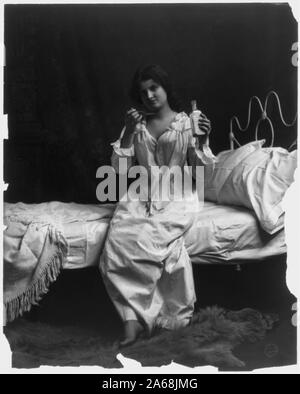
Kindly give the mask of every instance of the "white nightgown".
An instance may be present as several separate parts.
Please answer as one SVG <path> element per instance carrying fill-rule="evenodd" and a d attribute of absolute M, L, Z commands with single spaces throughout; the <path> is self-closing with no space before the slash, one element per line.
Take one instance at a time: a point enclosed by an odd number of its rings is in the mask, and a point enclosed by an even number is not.
<path fill-rule="evenodd" d="M 142 201 L 118 202 L 108 232 L 103 252 L 100 259 L 100 269 L 108 292 L 122 320 L 139 320 L 149 332 L 156 326 L 172 329 L 187 326 L 192 316 L 196 299 L 191 262 L 184 244 L 183 234 L 192 226 L 195 216 L 195 212 L 198 208 L 198 195 L 193 192 L 193 196 L 181 201 Z M 144 124 L 139 124 L 132 147 L 124 149 L 119 146 L 124 132 L 123 128 L 120 138 L 113 144 L 112 165 L 118 173 L 119 159 L 126 157 L 128 168 L 136 162 L 145 167 L 165 165 L 169 167 L 176 165 L 182 167 L 187 164 L 187 158 L 191 166 L 205 165 L 208 170 L 212 171 L 215 159 L 208 146 L 204 151 L 196 150 L 191 128 L 190 120 L 186 113 L 182 112 L 177 114 L 174 120 L 162 135 L 156 140 L 149 132 Z"/>

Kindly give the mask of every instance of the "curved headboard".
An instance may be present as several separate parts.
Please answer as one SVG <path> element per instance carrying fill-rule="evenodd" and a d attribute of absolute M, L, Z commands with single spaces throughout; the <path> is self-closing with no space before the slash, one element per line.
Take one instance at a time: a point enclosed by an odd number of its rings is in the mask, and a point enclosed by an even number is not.
<path fill-rule="evenodd" d="M 270 146 L 272 147 L 274 143 L 274 127 L 272 122 L 267 112 L 268 103 L 271 96 L 275 96 L 278 107 L 280 118 L 284 126 L 288 127 L 292 127 L 295 125 L 297 118 L 297 113 L 292 123 L 288 123 L 284 120 L 282 112 L 280 100 L 278 94 L 274 91 L 270 91 L 267 95 L 263 105 L 260 99 L 256 96 L 252 96 L 249 102 L 248 109 L 248 118 L 247 123 L 245 127 L 241 127 L 239 120 L 237 116 L 233 116 L 230 120 L 230 134 L 229 132 L 230 149 L 234 150 L 234 145 L 235 143 L 238 147 L 242 145 L 238 141 L 233 131 L 233 125 L 236 121 L 239 131 L 246 132 L 248 129 L 250 124 L 252 107 L 253 102 L 256 101 L 258 104 L 261 111 L 261 115 L 256 124 L 255 131 L 255 140 L 258 140 L 258 135 L 259 127 L 262 121 L 266 121 L 269 125 L 271 134 L 271 142 Z M 297 137 L 288 148 L 290 150 L 297 145 Z"/>

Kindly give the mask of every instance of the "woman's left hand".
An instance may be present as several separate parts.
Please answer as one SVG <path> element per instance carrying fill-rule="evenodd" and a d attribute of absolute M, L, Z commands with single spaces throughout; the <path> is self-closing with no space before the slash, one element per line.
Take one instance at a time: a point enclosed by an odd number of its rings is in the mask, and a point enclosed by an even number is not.
<path fill-rule="evenodd" d="M 211 123 L 209 119 L 202 113 L 201 113 L 198 120 L 198 126 L 201 132 L 205 133 L 205 136 L 208 137 L 211 131 Z"/>
<path fill-rule="evenodd" d="M 204 145 L 209 145 L 208 138 L 211 131 L 211 123 L 209 119 L 202 113 L 201 113 L 198 120 L 198 125 L 199 129 L 201 132 L 201 134 L 195 135 L 196 139 L 195 143 L 196 143 L 195 147 L 202 150 Z"/>

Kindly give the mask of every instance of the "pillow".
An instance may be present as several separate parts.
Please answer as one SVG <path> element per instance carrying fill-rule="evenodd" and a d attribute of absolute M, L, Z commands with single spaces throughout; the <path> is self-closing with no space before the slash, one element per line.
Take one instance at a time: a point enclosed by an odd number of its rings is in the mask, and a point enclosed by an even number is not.
<path fill-rule="evenodd" d="M 283 228 L 284 224 L 282 201 L 287 189 L 294 180 L 294 175 L 297 164 L 297 159 L 296 152 L 290 153 L 286 150 L 282 148 L 262 148 L 254 151 L 242 160 L 232 171 L 224 183 L 218 194 L 218 203 L 222 204 L 239 205 L 254 210 L 262 228 L 271 235 Z"/>
<path fill-rule="evenodd" d="M 220 152 L 217 156 L 217 160 L 215 166 L 212 176 L 208 179 L 205 175 L 204 195 L 206 201 L 218 202 L 218 195 L 220 191 L 226 180 L 231 173 L 234 168 L 244 159 L 250 154 L 258 149 L 260 149 L 265 142 L 264 140 L 257 141 L 251 142 L 238 148 L 234 150 L 229 150 Z"/>

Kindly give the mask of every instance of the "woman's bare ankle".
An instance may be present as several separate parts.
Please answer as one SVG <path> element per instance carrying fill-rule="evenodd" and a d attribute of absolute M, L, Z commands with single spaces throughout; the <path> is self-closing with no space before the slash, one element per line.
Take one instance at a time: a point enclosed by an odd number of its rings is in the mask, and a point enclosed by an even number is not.
<path fill-rule="evenodd" d="M 120 342 L 120 346 L 125 346 L 129 345 L 133 343 L 137 340 L 139 336 L 142 332 L 144 330 L 142 325 L 139 321 L 135 320 L 126 320 L 124 324 L 124 339 Z"/>

